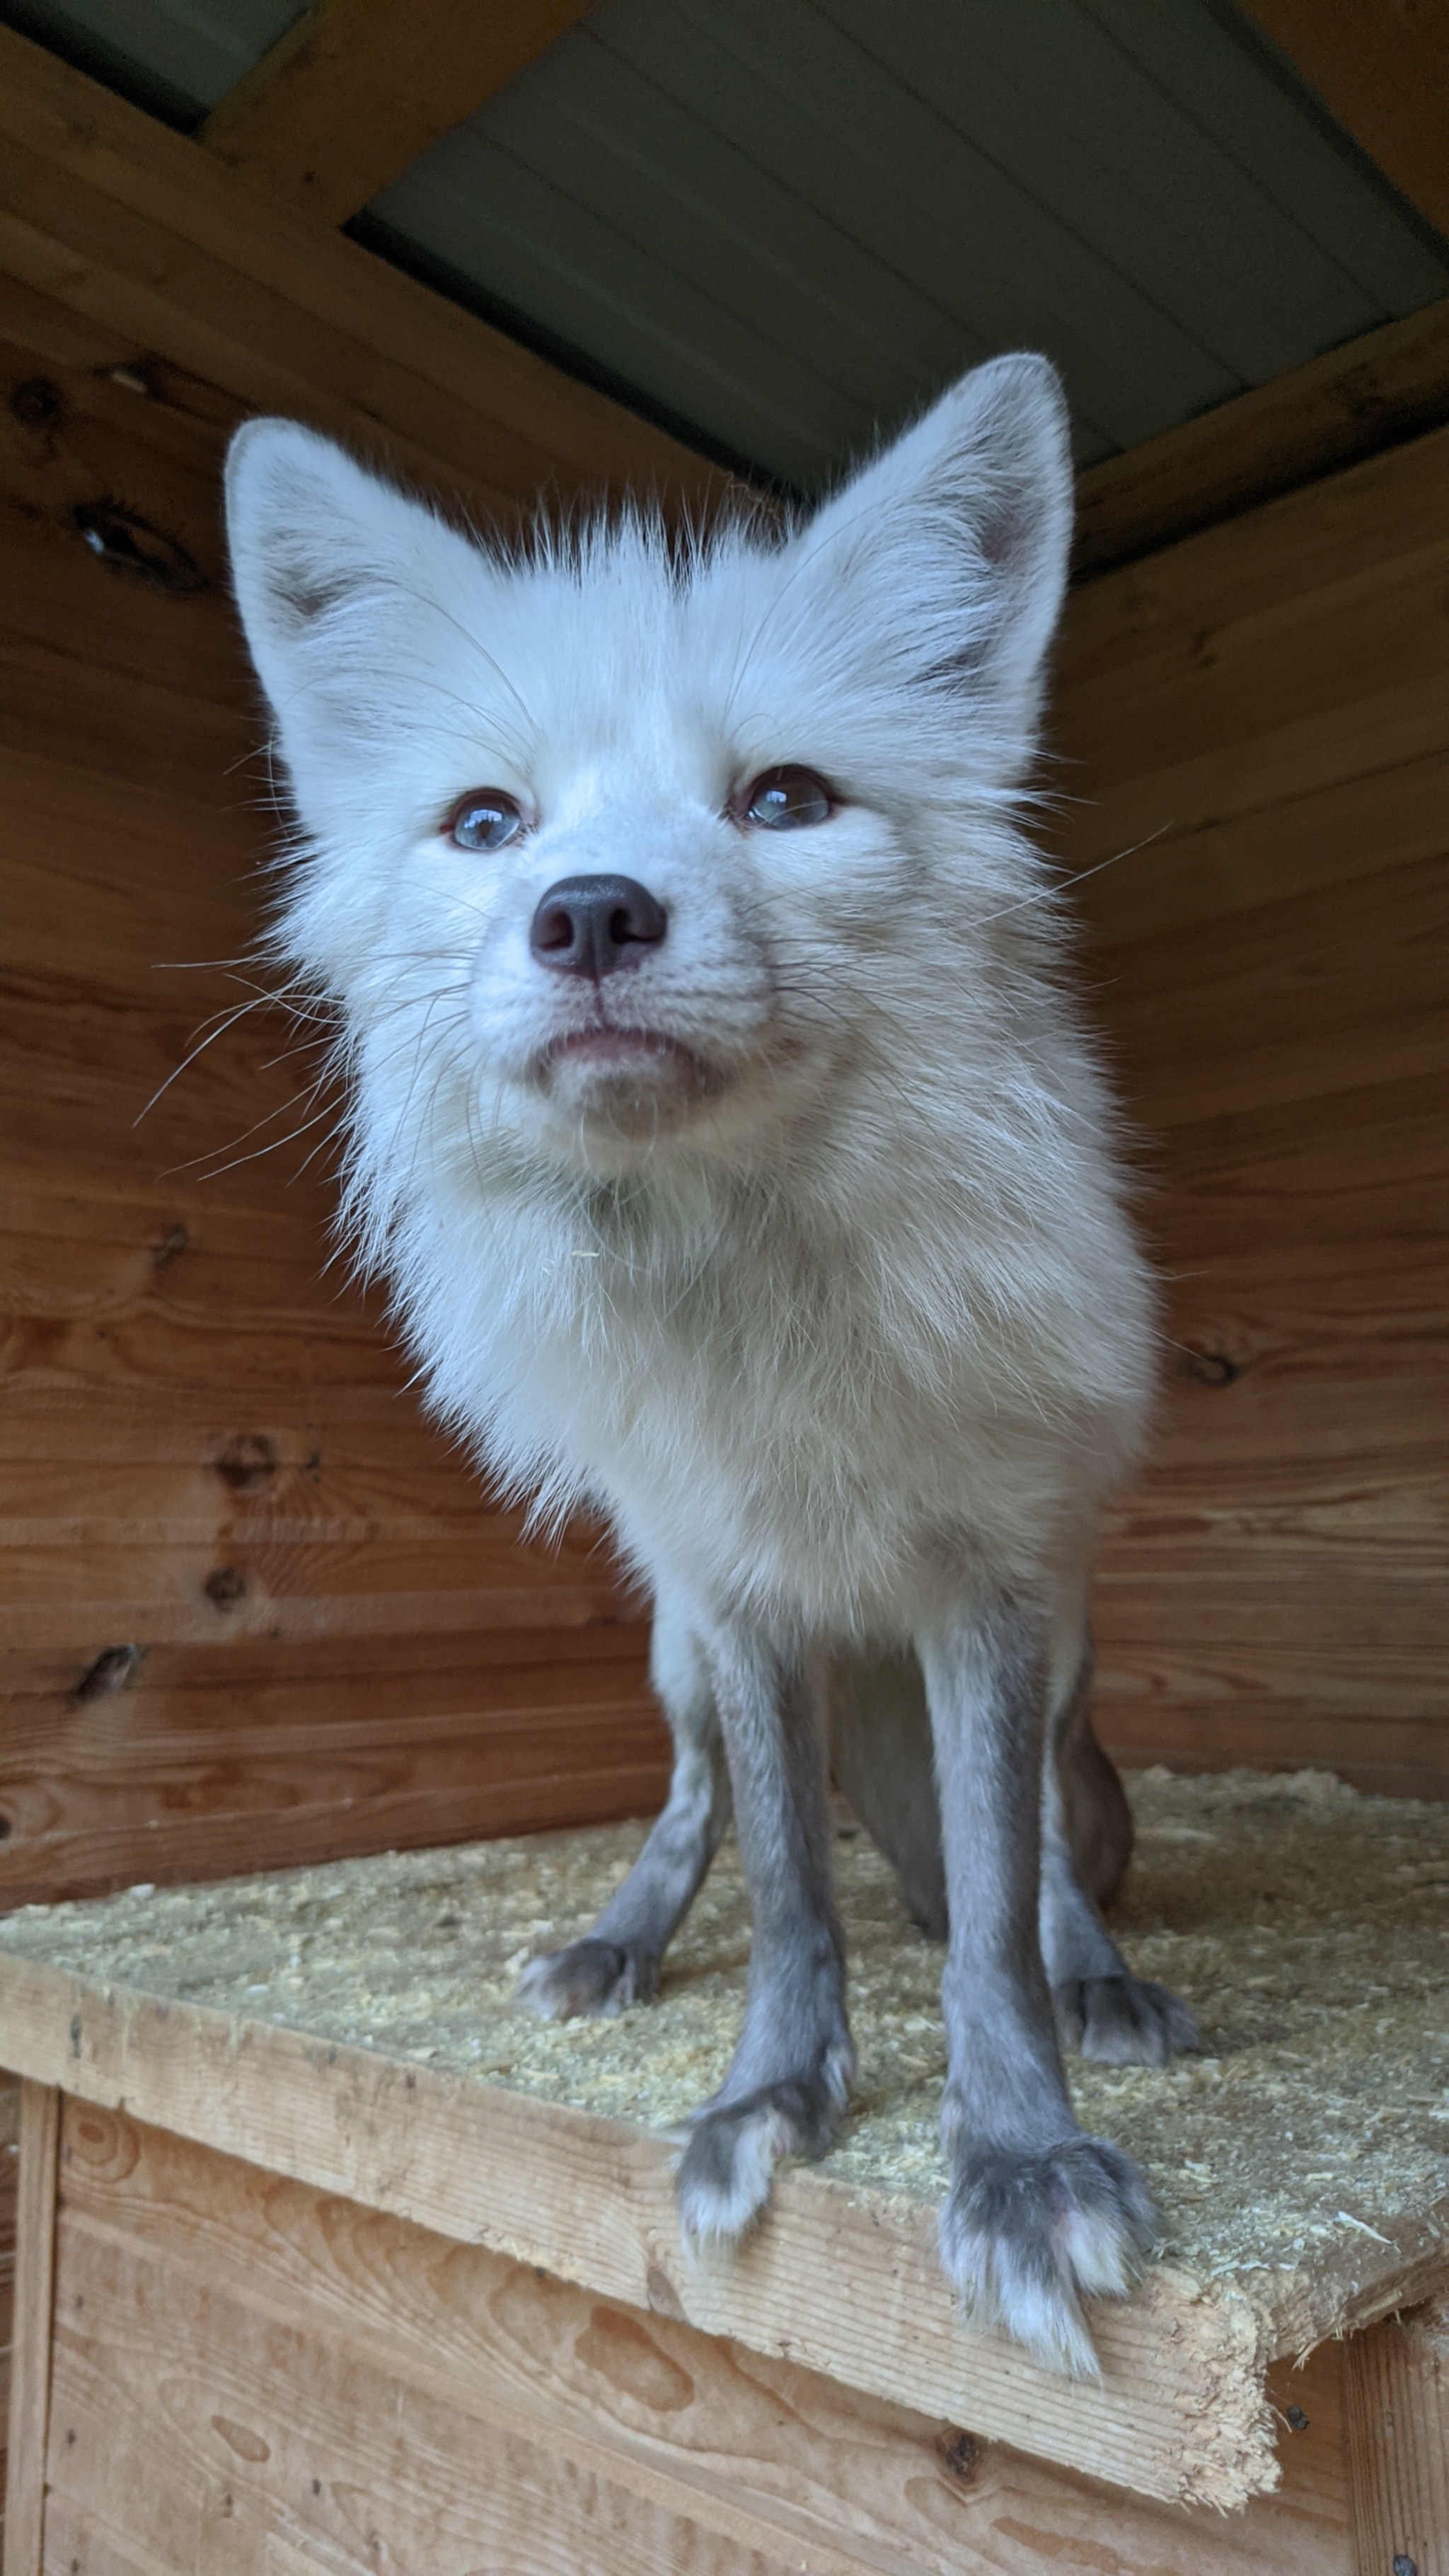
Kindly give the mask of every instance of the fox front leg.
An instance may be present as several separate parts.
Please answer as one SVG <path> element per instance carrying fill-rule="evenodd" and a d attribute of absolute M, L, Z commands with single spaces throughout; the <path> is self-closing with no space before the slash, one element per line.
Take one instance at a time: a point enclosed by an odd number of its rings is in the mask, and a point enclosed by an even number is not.
<path fill-rule="evenodd" d="M 854 2058 L 846 2015 L 843 1941 L 832 1897 L 822 1697 L 816 1678 L 796 1655 L 741 1627 L 712 1638 L 711 1661 L 752 1915 L 753 1936 L 744 2026 L 722 2090 L 696 2115 L 676 2179 L 681 2220 L 687 2238 L 734 2241 L 744 2233 L 768 2201 L 774 2164 L 785 2153 L 817 2158 L 829 2147 L 854 2074 Z"/>
<path fill-rule="evenodd" d="M 1146 2185 L 1121 2150 L 1080 2132 L 1069 2105 L 1039 1934 L 1041 1781 L 1047 1689 L 1045 1623 L 1035 1610 L 999 1592 L 967 1601 L 940 1617 L 919 1639 L 936 1755 L 950 1928 L 942 1990 L 948 2066 L 942 2125 L 953 2176 L 939 2228 L 943 2263 L 969 2319 L 1012 2335 L 1045 2364 L 1085 2377 L 1096 2372 L 1095 2354 L 1081 2307 L 1082 2295 L 1123 2295 L 1154 2241 L 1157 2220 Z"/>

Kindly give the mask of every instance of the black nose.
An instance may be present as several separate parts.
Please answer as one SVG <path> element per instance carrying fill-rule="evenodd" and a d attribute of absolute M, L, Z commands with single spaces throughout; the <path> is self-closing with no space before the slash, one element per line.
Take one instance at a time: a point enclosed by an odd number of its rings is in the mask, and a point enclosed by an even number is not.
<path fill-rule="evenodd" d="M 542 896 L 531 923 L 530 948 L 538 962 L 557 971 L 600 979 L 622 967 L 638 964 L 646 952 L 665 938 L 666 914 L 652 895 L 638 882 L 622 876 L 592 875 L 560 880 Z"/>

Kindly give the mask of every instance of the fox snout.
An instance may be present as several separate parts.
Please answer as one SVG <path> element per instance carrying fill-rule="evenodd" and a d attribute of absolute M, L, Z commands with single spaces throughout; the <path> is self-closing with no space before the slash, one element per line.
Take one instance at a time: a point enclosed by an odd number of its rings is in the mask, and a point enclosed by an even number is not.
<path fill-rule="evenodd" d="M 636 880 L 616 874 L 590 874 L 560 879 L 542 895 L 530 925 L 529 946 L 535 962 L 557 973 L 591 978 L 596 984 L 618 970 L 639 965 L 665 939 L 667 914 L 652 894 Z"/>

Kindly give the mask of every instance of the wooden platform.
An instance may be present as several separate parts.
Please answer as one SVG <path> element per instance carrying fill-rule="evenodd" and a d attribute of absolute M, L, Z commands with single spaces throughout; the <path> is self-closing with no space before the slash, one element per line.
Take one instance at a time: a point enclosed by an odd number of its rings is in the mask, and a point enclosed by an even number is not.
<path fill-rule="evenodd" d="M 743 1898 L 727 1854 L 678 1950 L 661 2004 L 613 2023 L 541 2030 L 506 2001 L 520 1956 L 584 1921 L 635 1845 L 634 1827 L 358 1862 L 195 1891 L 138 1889 L 103 1904 L 28 1909 L 0 1927 L 0 2061 L 25 2077 L 9 2576 L 254 2576 L 474 2576 L 480 2565 L 530 2571 L 1074 2569 L 1177 2576 L 1241 2569 L 1445 2576 L 1449 2543 L 1441 2375 L 1449 2265 L 1449 1942 L 1442 1929 L 1449 1809 L 1360 1798 L 1325 1778 L 1179 1780 L 1148 1773 L 1135 1783 L 1142 1849 L 1121 1916 L 1129 1953 L 1191 1994 L 1208 2036 L 1205 2058 L 1174 2070 L 1078 2070 L 1079 2109 L 1147 2163 L 1172 2228 L 1168 2254 L 1129 2304 L 1096 2307 L 1102 2385 L 1071 2386 L 957 2324 L 931 2248 L 939 2042 L 929 2006 L 940 1958 L 904 1921 L 882 1865 L 845 1821 L 839 1848 L 863 2078 L 857 2114 L 824 2166 L 782 2172 L 772 2216 L 737 2259 L 689 2262 L 675 2230 L 666 2124 L 715 2079 L 739 2014 L 745 1953 Z"/>

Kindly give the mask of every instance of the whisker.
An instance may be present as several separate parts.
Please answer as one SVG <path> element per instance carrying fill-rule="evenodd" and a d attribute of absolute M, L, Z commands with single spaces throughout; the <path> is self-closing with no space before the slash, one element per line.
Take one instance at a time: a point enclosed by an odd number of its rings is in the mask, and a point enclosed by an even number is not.
<path fill-rule="evenodd" d="M 156 1089 L 131 1123 L 135 1130 L 174 1083 L 221 1037 L 252 1011 L 259 1007 L 262 999 L 271 997 L 255 997 L 218 1016 L 220 1023 L 196 1044 Z"/>

